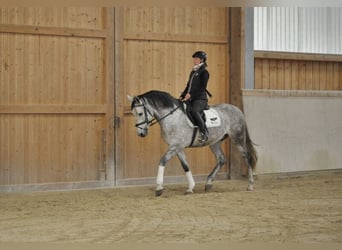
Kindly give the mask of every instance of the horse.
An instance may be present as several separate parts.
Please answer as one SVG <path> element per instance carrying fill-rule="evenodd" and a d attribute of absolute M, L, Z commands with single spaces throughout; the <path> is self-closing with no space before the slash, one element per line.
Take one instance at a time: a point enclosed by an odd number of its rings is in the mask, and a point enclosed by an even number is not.
<path fill-rule="evenodd" d="M 149 127 L 155 124 L 159 123 L 163 140 L 167 143 L 168 147 L 167 152 L 160 158 L 156 182 L 155 196 L 161 196 L 164 190 L 163 184 L 165 165 L 173 156 L 177 155 L 187 178 L 188 184 L 187 194 L 192 193 L 195 186 L 195 182 L 184 152 L 184 148 L 209 146 L 215 156 L 217 163 L 207 178 L 205 186 L 205 192 L 211 189 L 216 175 L 226 162 L 226 158 L 221 148 L 221 144 L 228 136 L 237 147 L 248 166 L 248 191 L 253 191 L 253 187 L 254 181 L 253 174 L 257 161 L 257 155 L 248 131 L 246 121 L 242 112 L 238 107 L 226 103 L 214 105 L 210 107 L 216 112 L 220 121 L 220 126 L 216 127 L 208 128 L 209 134 L 208 140 L 204 142 L 200 139 L 199 133 L 197 127 L 190 122 L 183 102 L 166 92 L 156 90 L 152 90 L 143 94 L 132 97 L 127 96 L 131 104 L 131 109 L 132 113 L 135 117 L 136 123 L 137 135 L 141 137 L 147 136 Z"/>

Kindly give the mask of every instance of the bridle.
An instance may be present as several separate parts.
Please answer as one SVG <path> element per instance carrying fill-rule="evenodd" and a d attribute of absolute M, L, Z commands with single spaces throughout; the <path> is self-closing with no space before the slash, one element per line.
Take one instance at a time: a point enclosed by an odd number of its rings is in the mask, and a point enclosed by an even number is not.
<path fill-rule="evenodd" d="M 134 105 L 134 108 L 139 107 L 143 107 L 144 109 L 144 114 L 145 120 L 139 123 L 137 123 L 136 122 L 135 127 L 142 129 L 147 129 L 145 128 L 140 127 L 141 125 L 146 124 L 151 126 L 151 125 L 155 119 L 152 113 L 146 108 L 144 104 L 140 103 L 142 104 Z M 153 118 L 150 120 L 148 120 L 148 115 L 146 114 L 151 114 L 149 115 Z"/>
<path fill-rule="evenodd" d="M 140 127 L 141 125 L 146 124 L 150 126 L 152 126 L 158 123 L 162 120 L 171 115 L 178 109 L 180 108 L 181 104 L 178 105 L 178 106 L 171 110 L 163 116 L 161 118 L 157 119 L 156 119 L 149 109 L 147 109 L 145 105 L 139 100 L 140 104 L 134 105 L 134 108 L 138 107 L 142 107 L 144 108 L 144 112 L 145 120 L 139 123 L 137 123 L 136 122 L 135 127 L 145 130 L 148 128 L 144 128 Z M 150 120 L 148 120 L 148 115 L 146 114 L 148 114 L 153 118 Z"/>

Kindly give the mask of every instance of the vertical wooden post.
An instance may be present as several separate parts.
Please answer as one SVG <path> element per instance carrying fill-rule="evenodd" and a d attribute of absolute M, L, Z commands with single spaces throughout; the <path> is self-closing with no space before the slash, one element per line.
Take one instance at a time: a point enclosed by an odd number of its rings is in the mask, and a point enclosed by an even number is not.
<path fill-rule="evenodd" d="M 104 70 L 105 91 L 106 95 L 105 97 L 106 109 L 106 118 L 104 123 L 105 133 L 105 143 L 106 147 L 105 151 L 106 159 L 105 166 L 106 164 L 106 180 L 113 182 L 114 186 L 115 178 L 115 172 L 114 149 L 114 131 L 113 127 L 112 122 L 114 111 L 114 9 L 109 7 L 104 9 L 103 14 L 105 29 L 107 34 L 104 43 L 105 48 L 104 49 L 105 54 L 104 57 Z"/>
<path fill-rule="evenodd" d="M 123 92 L 124 88 L 122 87 L 123 81 L 124 49 L 123 51 L 124 41 L 124 7 L 115 7 L 114 13 L 115 17 L 114 23 L 115 23 L 114 29 L 115 29 L 115 65 L 114 69 L 115 73 L 114 85 L 115 87 L 115 111 L 114 118 L 116 122 L 115 123 L 115 171 L 116 185 L 118 185 L 118 180 L 123 179 L 124 174 L 123 170 L 124 164 L 124 158 L 122 154 L 124 151 L 124 147 L 123 143 L 124 139 L 123 131 L 120 123 L 123 122 L 124 108 L 124 100 L 126 97 L 125 93 Z"/>
<path fill-rule="evenodd" d="M 245 40 L 244 27 L 244 8 L 238 7 L 231 7 L 229 11 L 229 36 L 230 64 L 229 62 L 230 68 L 229 70 L 230 74 L 230 85 L 229 83 L 230 89 L 230 103 L 238 107 L 243 110 L 241 89 L 244 88 L 244 69 L 245 63 L 244 44 Z M 246 167 L 240 153 L 237 149 L 233 143 L 230 143 L 230 151 L 229 178 L 234 179 L 241 178 L 242 175 L 244 175 Z"/>

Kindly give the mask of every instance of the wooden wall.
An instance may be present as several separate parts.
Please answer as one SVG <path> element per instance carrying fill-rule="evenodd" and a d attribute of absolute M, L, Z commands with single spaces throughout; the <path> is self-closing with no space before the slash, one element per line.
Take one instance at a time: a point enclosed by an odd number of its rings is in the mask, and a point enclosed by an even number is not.
<path fill-rule="evenodd" d="M 48 183 L 96 181 L 103 179 L 113 180 L 113 144 L 105 141 L 113 141 L 110 121 L 113 113 L 113 54 L 113 13 L 112 9 L 96 8 L 0 8 L 0 126 L 0 185 L 37 184 Z"/>
<path fill-rule="evenodd" d="M 302 54 L 298 53 L 267 52 L 265 51 L 255 51 L 255 89 L 304 90 L 342 90 L 342 57 L 335 55 Z"/>
<path fill-rule="evenodd" d="M 118 67 L 122 65 L 118 70 L 117 91 L 117 115 L 121 121 L 117 136 L 122 143 L 117 151 L 117 161 L 118 165 L 117 174 L 118 180 L 125 182 L 131 179 L 152 177 L 154 183 L 159 160 L 166 151 L 166 145 L 161 139 L 159 125 L 150 128 L 148 137 L 141 138 L 136 135 L 135 122 L 130 112 L 130 104 L 127 99 L 127 95 L 137 95 L 153 89 L 166 91 L 176 97 L 183 91 L 193 64 L 191 55 L 197 50 L 203 50 L 207 52 L 210 77 L 208 88 L 214 97 L 210 100 L 210 104 L 228 101 L 228 15 L 227 8 L 127 8 L 116 10 L 116 29 L 122 39 L 117 41 L 117 53 L 122 50 L 122 54 L 116 54 Z M 207 175 L 215 164 L 215 160 L 208 148 L 187 150 L 188 159 L 192 172 L 196 175 Z M 185 175 L 177 158 L 167 163 L 166 176 Z M 227 167 L 222 171 L 227 173 Z"/>
<path fill-rule="evenodd" d="M 29 183 L 33 187 L 48 183 L 69 183 L 99 185 L 110 185 L 130 183 L 130 180 L 140 180 L 144 183 L 150 178 L 154 183 L 159 159 L 166 150 L 166 145 L 161 139 L 159 126 L 151 127 L 148 138 L 141 138 L 136 135 L 135 124 L 126 95 L 138 95 L 152 89 L 167 91 L 178 97 L 186 84 L 192 65 L 191 55 L 197 50 L 207 51 L 210 76 L 208 88 L 214 97 L 210 100 L 210 104 L 229 102 L 229 31 L 229 14 L 227 8 L 73 8 L 27 8 L 0 8 L 0 190 L 10 190 L 5 187 L 20 186 L 27 189 Z M 188 160 L 194 174 L 206 176 L 215 165 L 215 159 L 208 148 L 187 150 Z M 185 176 L 177 159 L 173 159 L 167 166 L 166 176 Z M 228 166 L 224 167 L 220 174 L 227 178 Z M 224 144 L 224 151 L 228 154 L 229 144 Z"/>

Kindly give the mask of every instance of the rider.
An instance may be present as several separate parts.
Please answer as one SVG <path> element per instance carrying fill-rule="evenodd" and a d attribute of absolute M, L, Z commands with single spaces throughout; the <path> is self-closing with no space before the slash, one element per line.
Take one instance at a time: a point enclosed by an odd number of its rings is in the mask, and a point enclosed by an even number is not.
<path fill-rule="evenodd" d="M 201 133 L 200 141 L 204 142 L 208 140 L 208 131 L 202 118 L 201 114 L 203 110 L 207 108 L 208 104 L 207 91 L 206 92 L 207 85 L 209 78 L 209 73 L 206 68 L 207 66 L 206 62 L 207 56 L 204 51 L 196 51 L 192 56 L 194 65 L 189 77 L 186 87 L 180 97 L 181 101 L 185 102 L 189 102 L 191 105 L 191 109 L 190 113 L 194 120 L 196 124 L 199 128 Z"/>

